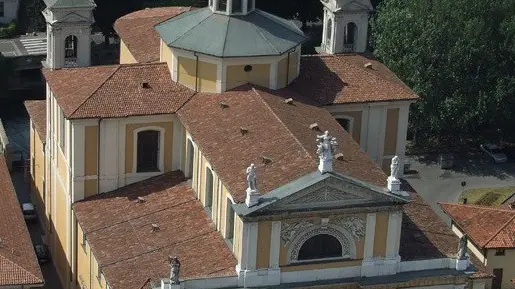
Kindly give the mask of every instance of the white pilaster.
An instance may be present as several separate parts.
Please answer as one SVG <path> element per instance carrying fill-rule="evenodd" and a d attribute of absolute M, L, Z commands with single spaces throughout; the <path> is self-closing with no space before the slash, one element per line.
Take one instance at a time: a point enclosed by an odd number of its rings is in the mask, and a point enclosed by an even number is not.
<path fill-rule="evenodd" d="M 281 228 L 281 221 L 273 221 L 272 224 L 271 238 L 270 255 L 270 268 L 275 269 L 279 269 L 279 262 L 280 246 L 281 242 L 280 238 Z"/>
<path fill-rule="evenodd" d="M 396 274 L 400 269 L 399 265 L 400 261 L 399 250 L 400 240 L 402 221 L 402 211 L 398 211 L 394 212 L 390 212 L 389 217 L 388 226 L 387 241 L 385 262 L 384 266 L 385 266 L 384 270 L 389 274 Z"/>
<path fill-rule="evenodd" d="M 400 165 L 399 177 L 402 177 L 404 172 L 405 155 L 407 134 L 409 119 L 409 109 L 410 103 L 408 103 L 400 107 L 399 110 L 398 126 L 397 135 L 396 154 L 399 158 L 399 167 Z"/>
<path fill-rule="evenodd" d="M 273 89 L 278 89 L 278 61 L 275 61 L 271 63 L 270 68 L 270 88 Z"/>
<path fill-rule="evenodd" d="M 364 252 L 363 259 L 361 267 L 361 276 L 367 277 L 369 276 L 373 276 L 377 275 L 375 270 L 376 266 L 376 262 L 373 255 L 375 234 L 376 218 L 376 213 L 368 213 L 367 216 L 366 230 L 365 239 Z"/>
<path fill-rule="evenodd" d="M 248 256 L 246 269 L 249 270 L 256 270 L 257 252 L 258 228 L 258 222 L 250 222 L 248 228 L 249 232 L 247 242 L 247 256 Z"/>
<path fill-rule="evenodd" d="M 371 105 L 369 111 L 368 120 L 368 124 L 378 124 L 373 126 L 368 126 L 366 151 L 371 158 L 378 164 L 382 165 L 382 161 L 384 149 L 384 141 L 386 130 L 386 106 L 379 104 L 377 105 Z"/>
<path fill-rule="evenodd" d="M 173 145 L 172 150 L 173 148 L 172 157 L 172 170 L 179 170 L 183 167 L 181 163 L 182 163 L 183 155 L 182 157 L 183 151 L 182 149 L 185 144 L 184 135 L 184 128 L 180 122 L 181 121 L 174 121 L 173 132 Z"/>
<path fill-rule="evenodd" d="M 172 80 L 176 82 L 178 81 L 178 58 L 175 50 L 172 50 L 172 73 L 171 71 Z"/>

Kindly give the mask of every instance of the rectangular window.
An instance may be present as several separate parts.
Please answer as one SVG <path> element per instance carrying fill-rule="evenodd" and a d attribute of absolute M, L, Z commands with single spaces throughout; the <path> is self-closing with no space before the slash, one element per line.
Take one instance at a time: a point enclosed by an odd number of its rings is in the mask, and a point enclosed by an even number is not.
<path fill-rule="evenodd" d="M 159 150 L 160 142 L 160 132 L 153 130 L 146 130 L 137 133 L 137 172 L 159 172 L 159 162 L 160 154 Z"/>
<path fill-rule="evenodd" d="M 234 211 L 232 207 L 232 201 L 228 198 L 227 197 L 226 212 L 226 216 L 227 220 L 226 221 L 226 239 L 228 239 L 232 241 L 234 234 Z"/>
<path fill-rule="evenodd" d="M 59 145 L 63 154 L 66 155 L 65 147 L 66 139 L 66 127 L 65 122 L 64 113 L 62 109 L 60 109 L 59 112 L 59 134 L 60 132 L 59 139 Z"/>
<path fill-rule="evenodd" d="M 97 262 L 97 275 L 96 277 L 99 283 L 101 284 L 101 277 L 102 273 L 101 268 Z"/>
<path fill-rule="evenodd" d="M 210 208 L 212 207 L 213 195 L 213 174 L 210 168 L 208 167 L 206 167 L 206 171 L 205 190 L 205 206 L 206 208 Z"/>
<path fill-rule="evenodd" d="M 227 0 L 218 0 L 218 5 L 216 10 L 222 12 L 226 12 L 227 10 Z"/>
<path fill-rule="evenodd" d="M 243 0 L 233 0 L 232 5 L 232 13 L 241 13 L 242 11 L 242 5 L 241 1 Z"/>
<path fill-rule="evenodd" d="M 4 1 L 0 1 L 0 17 L 4 17 L 5 15 L 4 16 L 4 12 L 5 6 L 4 8 L 5 4 Z"/>
<path fill-rule="evenodd" d="M 495 257 L 496 256 L 505 256 L 505 249 L 496 249 Z"/>
<path fill-rule="evenodd" d="M 85 253 L 87 254 L 87 249 L 86 251 L 87 243 L 86 235 L 83 232 L 82 236 L 81 245 Z"/>

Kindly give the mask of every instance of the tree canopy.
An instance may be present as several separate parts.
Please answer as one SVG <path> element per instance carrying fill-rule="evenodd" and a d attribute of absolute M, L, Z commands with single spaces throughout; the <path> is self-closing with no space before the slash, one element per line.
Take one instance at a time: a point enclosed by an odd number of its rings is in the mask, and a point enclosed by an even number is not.
<path fill-rule="evenodd" d="M 381 60 L 424 99 L 412 106 L 410 124 L 415 131 L 422 134 L 454 137 L 459 136 L 474 136 L 483 132 L 500 130 L 505 133 L 512 131 L 515 126 L 515 0 L 383 0 L 378 7 L 372 26 L 372 43 L 375 55 Z"/>

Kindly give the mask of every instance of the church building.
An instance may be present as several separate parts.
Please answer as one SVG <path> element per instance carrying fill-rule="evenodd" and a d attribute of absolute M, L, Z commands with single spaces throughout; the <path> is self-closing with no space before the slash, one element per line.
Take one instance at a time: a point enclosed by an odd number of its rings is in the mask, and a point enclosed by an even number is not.
<path fill-rule="evenodd" d="M 146 9 L 123 16 L 114 23 L 121 40 L 119 65 L 90 66 L 90 40 L 94 0 L 46 0 L 48 55 L 43 72 L 46 82 L 46 100 L 26 103 L 31 119 L 31 160 L 35 199 L 58 276 L 65 289 L 290 288 L 372 289 L 376 288 L 479 289 L 488 288 L 491 277 L 480 264 L 469 257 L 458 238 L 401 177 L 405 151 L 409 106 L 419 98 L 386 67 L 366 53 L 368 21 L 372 8 L 369 0 L 323 0 L 324 30 L 318 55 L 301 55 L 301 46 L 307 39 L 303 32 L 289 21 L 255 8 L 255 0 L 211 0 L 206 8 L 172 7 Z"/>

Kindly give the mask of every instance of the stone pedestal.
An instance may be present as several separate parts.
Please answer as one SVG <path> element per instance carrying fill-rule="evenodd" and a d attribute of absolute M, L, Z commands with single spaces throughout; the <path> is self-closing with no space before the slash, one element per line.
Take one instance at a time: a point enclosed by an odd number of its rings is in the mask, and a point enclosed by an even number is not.
<path fill-rule="evenodd" d="M 320 159 L 319 166 L 318 165 L 318 170 L 322 173 L 330 172 L 333 171 L 333 167 L 332 160 L 324 160 Z"/>
<path fill-rule="evenodd" d="M 180 289 L 183 287 L 179 284 L 171 284 L 171 280 L 169 279 L 162 279 L 161 282 L 161 288 L 159 289 Z"/>
<path fill-rule="evenodd" d="M 391 176 L 387 178 L 388 183 L 387 187 L 392 193 L 397 194 L 400 192 L 401 181 L 398 179 Z"/>
<path fill-rule="evenodd" d="M 246 198 L 245 202 L 248 207 L 251 207 L 258 204 L 259 202 L 259 194 L 257 190 L 252 190 L 249 188 L 247 188 L 246 193 Z"/>
<path fill-rule="evenodd" d="M 456 260 L 456 270 L 460 271 L 464 271 L 468 268 L 469 262 L 469 260 L 468 259 L 458 260 L 460 259 Z"/>

